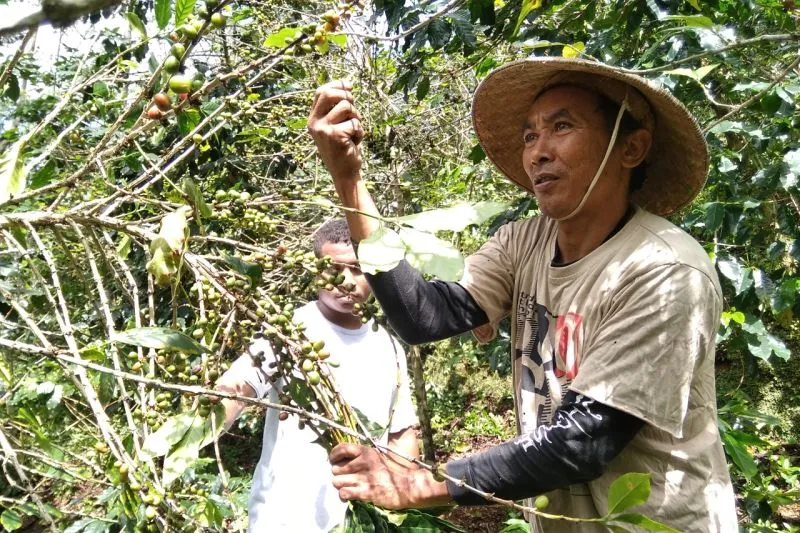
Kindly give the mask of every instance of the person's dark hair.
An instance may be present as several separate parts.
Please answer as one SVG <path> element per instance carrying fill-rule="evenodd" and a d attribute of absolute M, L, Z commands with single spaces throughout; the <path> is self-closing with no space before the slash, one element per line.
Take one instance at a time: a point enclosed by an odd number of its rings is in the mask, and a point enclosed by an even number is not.
<path fill-rule="evenodd" d="M 317 229 L 314 235 L 314 253 L 317 258 L 322 257 L 322 248 L 325 243 L 341 243 L 352 244 L 350 233 L 346 220 L 342 219 L 335 219 L 327 222 Z"/>
<path fill-rule="evenodd" d="M 603 116 L 605 126 L 609 135 L 612 134 L 620 106 L 606 96 L 599 93 L 595 93 L 597 97 L 598 105 L 597 109 Z M 617 138 L 620 139 L 629 134 L 643 127 L 626 109 L 622 117 Z M 642 187 L 646 177 L 646 164 L 643 160 L 638 166 L 632 169 L 629 187 L 629 192 L 632 193 L 638 190 Z"/>

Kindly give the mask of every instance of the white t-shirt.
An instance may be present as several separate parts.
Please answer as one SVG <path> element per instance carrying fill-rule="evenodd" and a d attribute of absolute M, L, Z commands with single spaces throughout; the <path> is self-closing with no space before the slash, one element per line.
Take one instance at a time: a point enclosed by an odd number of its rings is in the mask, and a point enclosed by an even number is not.
<path fill-rule="evenodd" d="M 316 435 L 310 428 L 298 429 L 298 416 L 292 415 L 281 423 L 277 410 L 267 409 L 261 457 L 255 471 L 249 506 L 249 532 L 298 533 L 328 532 L 343 520 L 348 505 L 339 499 L 337 490 L 333 487 L 331 469 L 325 449 L 315 443 Z M 418 423 L 411 400 L 405 353 L 402 348 L 382 327 L 372 332 L 371 322 L 356 330 L 347 329 L 333 324 L 323 317 L 314 301 L 296 310 L 293 321 L 306 325 L 305 335 L 313 341 L 323 340 L 332 360 L 340 363 L 339 368 L 329 367 L 343 399 L 373 422 L 388 429 L 378 441 L 386 444 L 389 433 L 395 433 Z M 251 357 L 245 353 L 232 364 L 230 373 L 252 386 L 258 396 L 277 403 L 281 380 L 272 385 L 264 376 L 275 372 L 267 364 L 274 359 L 268 341 L 260 338 L 250 346 L 251 353 L 265 350 L 266 359 L 260 372 L 253 366 Z"/>
<path fill-rule="evenodd" d="M 511 315 L 513 373 L 520 448 L 530 448 L 532 431 L 549 421 L 569 389 L 639 418 L 647 423 L 598 479 L 550 492 L 549 513 L 588 517 L 603 516 L 608 510 L 608 487 L 619 476 L 630 471 L 652 474 L 652 493 L 647 503 L 631 509 L 687 533 L 733 533 L 737 531 L 734 497 L 717 425 L 714 371 L 715 340 L 721 311 L 721 292 L 714 268 L 702 247 L 687 234 L 664 219 L 639 209 L 621 230 L 582 259 L 565 266 L 552 266 L 559 224 L 543 216 L 503 226 L 477 253 L 468 258 L 463 284 L 492 321 L 475 332 L 482 341 L 492 337 L 494 325 L 505 316 Z M 607 529 L 591 523 L 569 523 L 534 519 L 533 532 L 598 533 Z"/>

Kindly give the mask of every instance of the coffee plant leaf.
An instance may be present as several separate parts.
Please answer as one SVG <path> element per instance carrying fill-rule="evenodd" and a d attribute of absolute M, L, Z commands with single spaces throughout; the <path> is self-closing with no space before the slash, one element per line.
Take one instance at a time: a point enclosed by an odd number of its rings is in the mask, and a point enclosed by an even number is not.
<path fill-rule="evenodd" d="M 212 212 L 203 197 L 202 192 L 191 178 L 186 177 L 182 179 L 180 184 L 183 191 L 189 198 L 192 205 L 197 211 L 199 215 L 206 218 L 211 216 Z"/>
<path fill-rule="evenodd" d="M 630 513 L 628 514 L 621 514 L 611 517 L 611 520 L 634 525 L 643 530 L 650 531 L 654 531 L 672 533 L 680 533 L 679 531 L 665 524 L 658 522 L 640 514 L 634 513 Z"/>
<path fill-rule="evenodd" d="M 0 202 L 7 200 L 12 196 L 21 193 L 25 188 L 28 170 L 24 163 L 25 156 L 24 152 L 28 139 L 27 135 L 18 140 L 6 151 L 4 156 L 0 160 Z"/>
<path fill-rule="evenodd" d="M 118 332 L 113 335 L 111 340 L 117 342 L 149 348 L 158 349 L 174 350 L 197 355 L 206 352 L 207 349 L 190 337 L 178 331 L 169 328 L 161 327 L 140 327 Z"/>
<path fill-rule="evenodd" d="M 176 0 L 175 5 L 175 25 L 178 26 L 185 22 L 194 9 L 195 4 L 197 0 Z"/>
<path fill-rule="evenodd" d="M 204 427 L 204 435 L 199 447 L 203 448 L 214 441 L 224 430 L 225 406 L 221 403 L 214 406 L 209 415 L 205 420 Z"/>
<path fill-rule="evenodd" d="M 285 39 L 295 39 L 297 34 L 300 30 L 298 27 L 284 27 L 278 31 L 267 36 L 263 42 L 263 46 L 273 48 L 284 48 L 287 44 Z M 333 36 L 329 36 L 329 40 L 333 40 Z"/>
<path fill-rule="evenodd" d="M 468 226 L 483 223 L 509 208 L 507 204 L 493 201 L 483 201 L 472 204 L 468 203 L 460 203 L 450 207 L 430 210 L 397 218 L 398 223 L 410 226 L 417 230 L 433 233 L 440 231 L 461 231 Z"/>
<path fill-rule="evenodd" d="M 464 268 L 464 259 L 460 252 L 450 243 L 439 238 L 432 234 L 407 228 L 402 228 L 399 234 L 406 248 L 405 259 L 413 266 L 422 272 L 446 281 L 454 281 L 460 279 Z"/>
<path fill-rule="evenodd" d="M 199 452 L 206 435 L 206 425 L 207 419 L 200 416 L 196 411 L 191 414 L 192 420 L 190 425 L 180 440 L 171 450 L 164 460 L 163 469 L 163 482 L 165 486 L 169 486 L 184 473 L 187 468 L 199 457 Z"/>
<path fill-rule="evenodd" d="M 144 25 L 142 21 L 136 13 L 129 11 L 125 15 L 132 29 L 136 31 L 140 36 L 143 40 L 147 38 L 147 33 Z"/>
<path fill-rule="evenodd" d="M 251 282 L 251 286 L 257 286 L 261 279 L 263 270 L 259 264 L 245 261 L 237 257 L 226 254 L 223 254 L 222 257 L 226 263 L 227 263 L 237 272 L 249 278 Z"/>
<path fill-rule="evenodd" d="M 650 474 L 644 473 L 627 473 L 617 478 L 610 486 L 608 496 L 608 513 L 609 515 L 621 512 L 631 507 L 645 503 L 648 499 L 650 495 Z"/>
<path fill-rule="evenodd" d="M 159 29 L 164 29 L 169 23 L 171 16 L 171 8 L 172 0 L 155 0 L 155 9 L 156 21 L 158 25 Z"/>
<path fill-rule="evenodd" d="M 14 531 L 19 529 L 23 526 L 22 516 L 13 509 L 6 509 L 0 516 L 0 524 L 4 527 L 6 531 Z"/>
<path fill-rule="evenodd" d="M 358 251 L 359 261 L 363 271 L 371 274 L 388 271 L 395 267 L 405 257 L 406 251 L 406 246 L 398 233 L 381 225 L 366 239 L 362 240 L 359 244 Z"/>
<path fill-rule="evenodd" d="M 176 445 L 184 436 L 191 426 L 195 418 L 195 413 L 182 413 L 168 418 L 157 431 L 148 435 L 144 442 L 142 449 L 143 453 L 150 458 L 163 456 L 167 454 L 172 446 Z"/>

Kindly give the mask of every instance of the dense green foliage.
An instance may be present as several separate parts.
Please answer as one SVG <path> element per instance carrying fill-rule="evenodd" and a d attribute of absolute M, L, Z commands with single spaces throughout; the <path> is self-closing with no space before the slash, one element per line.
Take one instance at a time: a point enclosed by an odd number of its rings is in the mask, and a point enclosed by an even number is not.
<path fill-rule="evenodd" d="M 317 275 L 336 276 L 312 257 L 308 236 L 317 224 L 338 214 L 332 186 L 304 126 L 316 86 L 333 78 L 352 78 L 367 132 L 363 147 L 365 174 L 384 216 L 403 216 L 464 201 L 503 202 L 511 207 L 489 223 L 439 234 L 437 253 L 474 251 L 502 222 L 536 214 L 536 205 L 498 175 L 477 145 L 470 126 L 470 96 L 480 80 L 498 64 L 535 54 L 583 56 L 630 69 L 666 86 L 698 116 L 713 154 L 708 184 L 698 200 L 671 218 L 699 240 L 717 264 L 726 297 L 718 350 L 720 426 L 738 493 L 742 527 L 752 531 L 797 531 L 800 490 L 800 380 L 792 348 L 800 345 L 800 125 L 799 12 L 791 0 L 646 0 L 594 1 L 490 0 L 343 2 L 196 2 L 192 0 L 132 1 L 78 23 L 84 36 L 52 60 L 34 52 L 31 39 L 20 33 L 4 46 L 0 66 L 0 452 L 0 523 L 10 531 L 31 523 L 74 532 L 143 528 L 243 529 L 251 464 L 226 439 L 207 447 L 219 430 L 211 400 L 203 394 L 257 331 L 272 331 L 289 353 L 302 347 L 303 335 L 286 324 L 295 306 L 313 296 Z M 463 453 L 486 437 L 505 438 L 512 432 L 506 334 L 485 348 L 464 337 L 426 348 L 427 397 L 440 452 Z M 258 446 L 257 412 L 240 423 L 251 446 Z M 176 426 L 176 414 L 185 416 L 181 430 L 158 442 L 146 437 Z M 150 326 L 165 330 L 134 330 L 123 344 L 119 332 Z M 291 405 L 304 407 L 300 384 Z M 449 263 L 443 273 L 457 275 L 458 264 Z"/>

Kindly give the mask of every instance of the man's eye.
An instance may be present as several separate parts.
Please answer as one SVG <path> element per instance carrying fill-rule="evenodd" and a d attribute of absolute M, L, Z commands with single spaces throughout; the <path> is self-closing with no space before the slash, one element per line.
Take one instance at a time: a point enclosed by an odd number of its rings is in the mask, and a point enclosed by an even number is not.
<path fill-rule="evenodd" d="M 531 132 L 526 132 L 523 137 L 525 144 L 530 143 L 535 141 L 538 137 L 535 133 Z"/>
<path fill-rule="evenodd" d="M 563 131 L 571 128 L 571 124 L 570 124 L 566 122 L 559 122 L 555 124 L 555 130 L 558 131 Z"/>

